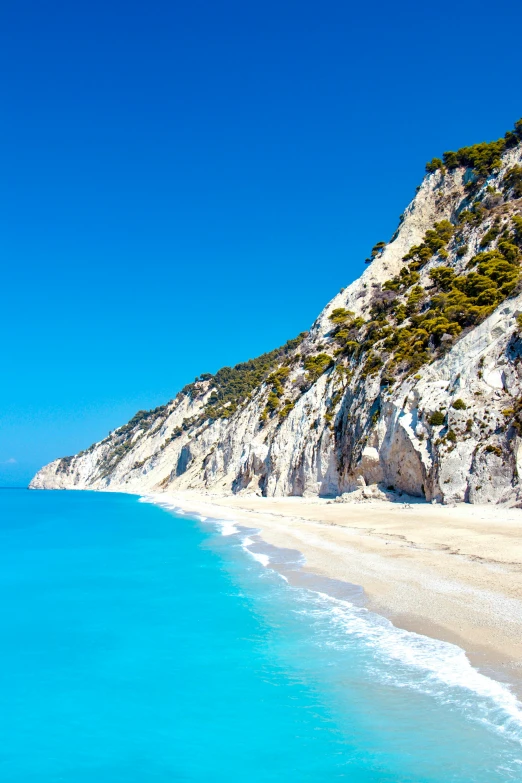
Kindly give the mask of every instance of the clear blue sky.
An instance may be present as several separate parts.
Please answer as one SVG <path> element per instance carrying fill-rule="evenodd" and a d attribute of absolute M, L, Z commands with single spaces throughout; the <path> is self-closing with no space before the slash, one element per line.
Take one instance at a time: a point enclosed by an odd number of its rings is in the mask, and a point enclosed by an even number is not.
<path fill-rule="evenodd" d="M 501 136 L 522 114 L 520 43 L 522 4 L 515 2 L 324 2 L 119 1 L 20 2 L 0 8 L 1 109 L 1 282 L 0 485 L 24 484 L 42 463 L 86 447 L 139 410 L 165 402 L 198 374 L 256 356 L 308 328 L 326 302 L 361 273 L 371 245 L 389 238 L 423 174 L 425 161 L 447 149 Z"/>

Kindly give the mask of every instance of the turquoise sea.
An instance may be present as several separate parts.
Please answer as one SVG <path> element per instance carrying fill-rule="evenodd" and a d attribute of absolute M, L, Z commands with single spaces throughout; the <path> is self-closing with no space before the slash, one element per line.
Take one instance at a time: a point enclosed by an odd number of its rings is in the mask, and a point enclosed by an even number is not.
<path fill-rule="evenodd" d="M 292 578 L 301 561 L 298 553 L 264 547 L 254 532 L 209 519 L 193 519 L 130 495 L 1 490 L 0 495 L 0 777 L 1 783 L 146 783 L 150 781 L 244 781 L 386 783 L 492 783 L 522 780 L 522 717 L 519 704 L 506 687 L 474 671 L 459 648 L 399 630 L 365 609 L 361 590 L 326 580 L 314 583 Z"/>

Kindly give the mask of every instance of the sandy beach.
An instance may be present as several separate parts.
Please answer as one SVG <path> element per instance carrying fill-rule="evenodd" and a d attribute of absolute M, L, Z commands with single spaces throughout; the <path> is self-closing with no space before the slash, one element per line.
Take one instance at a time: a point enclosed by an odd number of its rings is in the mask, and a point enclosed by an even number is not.
<path fill-rule="evenodd" d="M 522 688 L 522 510 L 464 504 L 452 507 L 419 503 L 372 500 L 340 503 L 317 498 L 237 496 L 224 496 L 186 492 L 157 496 L 160 500 L 170 502 L 187 512 L 223 519 L 259 529 L 263 540 L 274 546 L 300 550 L 306 559 L 305 571 L 359 585 L 364 588 L 367 607 L 389 618 L 397 626 L 457 644 L 466 651 L 473 665 L 485 673 L 515 684 L 518 694 Z"/>

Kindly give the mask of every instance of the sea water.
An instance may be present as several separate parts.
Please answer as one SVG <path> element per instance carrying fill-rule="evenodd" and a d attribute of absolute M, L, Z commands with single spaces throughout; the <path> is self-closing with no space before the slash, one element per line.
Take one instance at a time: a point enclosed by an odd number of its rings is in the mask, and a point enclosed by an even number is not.
<path fill-rule="evenodd" d="M 265 548 L 255 533 L 218 520 L 194 519 L 132 496 L 83 492 L 36 492 L 0 490 L 0 782 L 5 783 L 146 783 L 150 781 L 296 781 L 487 783 L 522 780 L 522 713 L 509 688 L 474 671 L 459 648 L 394 628 L 388 621 L 367 611 L 359 588 L 297 579 L 299 555 Z"/>

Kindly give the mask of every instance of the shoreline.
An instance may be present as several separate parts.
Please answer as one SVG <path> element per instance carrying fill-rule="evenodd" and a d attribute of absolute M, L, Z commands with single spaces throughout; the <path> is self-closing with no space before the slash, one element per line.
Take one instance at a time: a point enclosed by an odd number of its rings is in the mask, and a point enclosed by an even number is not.
<path fill-rule="evenodd" d="M 171 493 L 145 493 L 144 497 L 179 508 L 185 513 L 226 520 L 257 530 L 266 545 L 300 552 L 306 561 L 296 573 L 330 579 L 363 589 L 367 609 L 390 620 L 396 627 L 456 645 L 464 650 L 473 667 L 485 675 L 511 686 L 518 697 L 522 696 L 522 510 L 463 504 L 451 508 L 422 503 L 375 501 L 341 503 L 318 498 L 281 497 L 267 498 L 249 495 L 222 496 L 186 491 Z"/>

